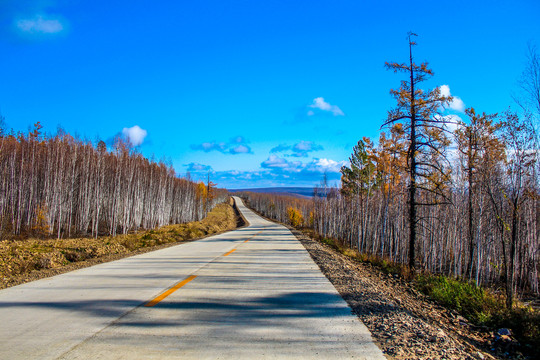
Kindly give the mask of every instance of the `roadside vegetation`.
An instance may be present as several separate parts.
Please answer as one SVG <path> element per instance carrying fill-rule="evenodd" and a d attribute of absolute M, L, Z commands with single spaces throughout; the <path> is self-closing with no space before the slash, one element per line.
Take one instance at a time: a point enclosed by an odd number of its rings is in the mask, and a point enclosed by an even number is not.
<path fill-rule="evenodd" d="M 0 242 L 0 268 L 1 288 L 3 288 L 52 274 L 62 272 L 62 269 L 71 270 L 75 267 L 82 267 L 131 255 L 137 253 L 196 239 L 234 229 L 237 225 L 237 216 L 231 204 L 227 203 L 222 203 L 215 206 L 203 220 L 182 224 L 168 225 L 154 229 L 113 236 L 104 236 L 96 238 L 42 239 L 33 238 L 22 240 L 5 240 Z"/>
<path fill-rule="evenodd" d="M 504 328 L 512 328 L 512 333 L 519 342 L 530 345 L 534 349 L 540 349 L 540 312 L 518 301 L 514 305 L 511 310 L 507 311 L 504 297 L 490 290 L 479 287 L 473 282 L 469 282 L 440 275 L 420 274 L 415 278 L 415 284 L 418 289 L 443 306 L 457 311 L 474 324 L 495 329 Z"/>

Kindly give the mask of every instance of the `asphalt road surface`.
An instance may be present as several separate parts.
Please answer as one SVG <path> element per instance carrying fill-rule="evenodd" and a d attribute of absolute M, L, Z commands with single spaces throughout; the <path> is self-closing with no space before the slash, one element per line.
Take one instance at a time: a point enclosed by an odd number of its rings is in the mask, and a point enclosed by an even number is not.
<path fill-rule="evenodd" d="M 357 318 L 290 231 L 282 226 L 263 219 L 243 206 L 240 199 L 235 199 L 250 226 L 200 240 L 91 267 L 17 286 L 0 291 L 0 359 L 257 359 L 261 358 L 384 359 L 381 351 L 372 341 L 369 331 Z"/>

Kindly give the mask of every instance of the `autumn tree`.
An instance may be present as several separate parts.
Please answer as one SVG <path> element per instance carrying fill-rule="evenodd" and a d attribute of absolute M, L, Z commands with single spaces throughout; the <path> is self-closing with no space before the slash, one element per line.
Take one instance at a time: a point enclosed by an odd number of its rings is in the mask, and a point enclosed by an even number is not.
<path fill-rule="evenodd" d="M 289 223 L 293 226 L 300 226 L 302 225 L 304 221 L 303 216 L 299 209 L 298 209 L 294 207 L 289 207 L 287 208 L 287 212 Z"/>
<path fill-rule="evenodd" d="M 443 96 L 438 88 L 426 91 L 419 88 L 419 84 L 425 81 L 434 75 L 427 63 L 415 64 L 413 56 L 413 48 L 416 44 L 412 39 L 416 34 L 408 33 L 409 53 L 409 63 L 386 63 L 386 69 L 407 74 L 407 79 L 402 81 L 399 89 L 392 89 L 390 92 L 397 102 L 397 106 L 388 112 L 387 120 L 383 123 L 383 127 L 401 123 L 408 137 L 407 166 L 409 178 L 408 196 L 409 214 L 409 265 L 411 269 L 415 269 L 415 250 L 418 221 L 417 206 L 432 204 L 417 200 L 417 190 L 421 189 L 442 197 L 441 185 L 435 182 L 447 177 L 447 169 L 439 162 L 433 163 L 434 156 L 438 159 L 445 157 L 444 150 L 448 143 L 445 133 L 446 118 L 439 113 L 441 108 L 450 102 L 453 98 Z"/>
<path fill-rule="evenodd" d="M 401 123 L 396 123 L 391 127 L 389 137 L 385 132 L 381 132 L 379 139 L 379 146 L 376 150 L 376 170 L 377 176 L 382 185 L 383 193 L 388 195 L 396 188 L 403 178 L 403 172 L 406 171 L 406 147 L 405 134 Z"/>

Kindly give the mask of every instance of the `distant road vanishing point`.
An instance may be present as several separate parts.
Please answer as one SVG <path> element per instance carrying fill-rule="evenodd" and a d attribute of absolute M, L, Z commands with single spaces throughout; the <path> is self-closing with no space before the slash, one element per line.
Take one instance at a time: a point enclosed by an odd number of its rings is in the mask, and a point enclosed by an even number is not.
<path fill-rule="evenodd" d="M 239 198 L 235 198 L 239 208 L 249 223 L 246 227 L 219 235 L 91 267 L 17 286 L 0 291 L 0 359 L 272 359 L 281 358 L 304 359 L 384 359 L 382 352 L 373 342 L 370 334 L 312 260 L 307 252 L 288 229 L 278 224 L 265 220 L 245 207 Z"/>

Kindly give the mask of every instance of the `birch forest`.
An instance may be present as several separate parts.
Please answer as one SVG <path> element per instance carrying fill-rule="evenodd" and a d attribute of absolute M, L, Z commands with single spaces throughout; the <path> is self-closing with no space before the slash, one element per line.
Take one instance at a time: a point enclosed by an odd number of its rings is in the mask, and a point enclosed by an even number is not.
<path fill-rule="evenodd" d="M 226 199 L 227 192 L 202 183 L 197 184 L 188 178 L 177 177 L 172 166 L 148 160 L 121 138 L 116 138 L 112 151 L 108 150 L 105 142 L 99 141 L 95 147 L 91 142 L 78 139 L 60 130 L 55 136 L 49 136 L 41 134 L 41 125 L 36 122 L 34 130 L 26 134 L 0 133 L 0 234 L 3 238 L 32 236 L 39 237 L 59 237 L 113 235 L 175 223 L 182 223 L 199 220 L 216 204 Z"/>
<path fill-rule="evenodd" d="M 390 90 L 398 105 L 389 111 L 378 141 L 364 137 L 354 148 L 348 165 L 341 169 L 341 185 L 339 189 L 327 187 L 324 182 L 312 199 L 249 193 L 244 194 L 252 207 L 267 217 L 289 224 L 313 229 L 318 236 L 333 239 L 343 245 L 364 254 L 419 270 L 472 280 L 483 286 L 501 286 L 507 294 L 507 306 L 511 307 L 513 297 L 524 292 L 539 294 L 540 226 L 540 193 L 538 151 L 538 135 L 535 129 L 540 113 L 540 63 L 534 51 L 522 84 L 525 96 L 519 112 L 508 110 L 500 114 L 481 113 L 472 108 L 466 110 L 466 119 L 454 121 L 440 112 L 453 98 L 442 96 L 439 89 L 424 92 L 418 85 L 433 74 L 426 64 L 415 65 L 412 54 L 415 43 L 410 39 L 410 61 L 402 64 L 387 62 L 387 69 L 406 75 L 399 89 Z"/>

